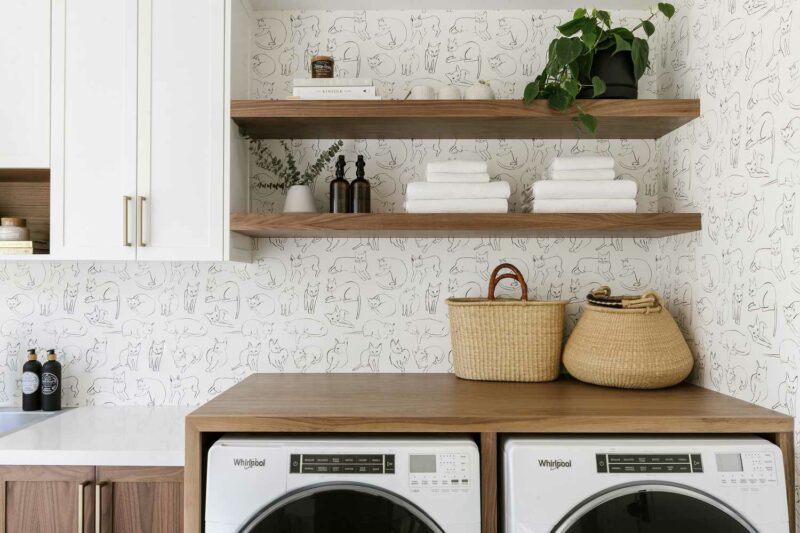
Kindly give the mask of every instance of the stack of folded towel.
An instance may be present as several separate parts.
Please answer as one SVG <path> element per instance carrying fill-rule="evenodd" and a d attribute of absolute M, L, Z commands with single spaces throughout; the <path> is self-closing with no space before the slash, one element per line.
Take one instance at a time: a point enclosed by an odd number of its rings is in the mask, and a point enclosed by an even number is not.
<path fill-rule="evenodd" d="M 510 195 L 510 185 L 503 181 L 491 182 L 486 161 L 449 161 L 429 163 L 427 169 L 427 181 L 409 183 L 407 187 L 405 207 L 407 213 L 508 213 L 508 199 Z"/>
<path fill-rule="evenodd" d="M 532 185 L 530 199 L 530 210 L 535 213 L 635 213 L 637 209 L 636 199 L 637 193 L 637 183 L 630 180 L 615 180 L 614 158 L 605 156 L 555 157 L 548 173 L 549 180 L 537 181 Z"/>

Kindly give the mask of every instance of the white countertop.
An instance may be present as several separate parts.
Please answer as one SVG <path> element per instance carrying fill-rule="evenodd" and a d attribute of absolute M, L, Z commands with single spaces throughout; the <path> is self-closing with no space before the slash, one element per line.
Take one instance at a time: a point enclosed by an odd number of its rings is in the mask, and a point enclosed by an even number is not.
<path fill-rule="evenodd" d="M 110 466 L 184 466 L 184 417 L 195 408 L 185 407 L 133 407 L 82 407 L 69 409 L 57 415 L 0 438 L 0 465 L 87 465 Z"/>

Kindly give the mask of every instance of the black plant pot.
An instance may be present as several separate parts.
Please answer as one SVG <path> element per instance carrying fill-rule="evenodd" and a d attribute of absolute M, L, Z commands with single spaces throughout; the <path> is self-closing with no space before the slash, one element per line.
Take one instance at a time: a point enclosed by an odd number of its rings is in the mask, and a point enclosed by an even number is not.
<path fill-rule="evenodd" d="M 608 49 L 599 51 L 594 58 L 591 71 L 591 77 L 598 76 L 606 83 L 606 91 L 599 97 L 606 99 L 636 99 L 638 95 L 638 84 L 634 72 L 632 57 L 630 51 L 625 51 L 612 55 L 613 51 Z M 593 97 L 594 93 L 590 79 L 581 79 L 581 83 L 590 86 L 581 90 L 576 98 L 588 99 Z"/>

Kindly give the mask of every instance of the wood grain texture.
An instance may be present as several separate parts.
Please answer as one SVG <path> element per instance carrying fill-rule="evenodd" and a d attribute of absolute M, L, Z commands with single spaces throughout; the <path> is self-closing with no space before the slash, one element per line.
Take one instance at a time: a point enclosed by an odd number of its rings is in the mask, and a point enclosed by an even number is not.
<path fill-rule="evenodd" d="M 95 470 L 92 466 L 0 466 L 0 483 L 3 487 L 3 518 L 0 522 L 0 533 L 30 533 L 69 532 L 77 529 L 79 483 L 93 483 Z M 84 530 L 88 532 L 94 523 L 94 510 L 92 486 L 88 485 L 82 489 L 84 493 Z"/>
<path fill-rule="evenodd" d="M 0 168 L 0 182 L 34 183 L 49 183 L 50 179 L 50 169 L 44 168 L 25 168 L 21 169 L 5 168 Z"/>
<path fill-rule="evenodd" d="M 598 118 L 599 126 L 595 136 L 577 130 L 572 120 L 578 114 L 576 109 L 563 113 L 550 109 L 545 101 L 539 100 L 529 105 L 517 100 L 437 101 L 386 100 L 382 101 L 301 101 L 233 100 L 232 117 L 244 132 L 256 138 L 292 138 L 296 139 L 343 138 L 427 139 L 490 138 L 523 139 L 602 138 L 656 139 L 686 124 L 700 115 L 700 100 L 600 100 L 579 100 L 582 109 Z"/>
<path fill-rule="evenodd" d="M 231 230 L 250 237 L 262 238 L 275 237 L 347 236 L 352 237 L 398 237 L 491 236 L 502 237 L 525 236 L 632 236 L 655 237 L 698 231 L 702 228 L 701 215 L 696 213 L 626 214 L 536 214 L 518 213 L 496 214 L 412 214 L 400 213 L 366 214 L 275 214 L 235 213 L 231 215 Z"/>
<path fill-rule="evenodd" d="M 102 525 L 101 530 L 117 533 L 168 533 L 182 531 L 183 523 L 183 467 L 116 467 L 98 466 L 96 478 L 101 488 L 100 509 Z"/>
<path fill-rule="evenodd" d="M 203 434 L 195 427 L 193 422 L 187 418 L 185 422 L 185 458 L 184 481 L 184 533 L 201 533 L 203 526 L 204 507 L 203 502 L 204 472 L 204 452 L 202 444 Z"/>
<path fill-rule="evenodd" d="M 498 434 L 493 432 L 485 432 L 480 434 L 481 472 L 481 499 L 482 533 L 497 533 L 499 521 L 498 493 L 499 481 L 498 473 L 500 468 L 498 452 Z"/>
<path fill-rule="evenodd" d="M 25 218 L 33 240 L 50 241 L 50 184 L 48 171 L 48 179 L 40 181 L 34 179 L 28 180 L 5 180 L 0 177 L 0 217 L 18 217 Z"/>
<path fill-rule="evenodd" d="M 796 531 L 795 478 L 795 459 L 794 432 L 784 432 L 775 434 L 775 444 L 779 446 L 783 455 L 784 473 L 786 482 L 786 486 L 790 531 Z"/>

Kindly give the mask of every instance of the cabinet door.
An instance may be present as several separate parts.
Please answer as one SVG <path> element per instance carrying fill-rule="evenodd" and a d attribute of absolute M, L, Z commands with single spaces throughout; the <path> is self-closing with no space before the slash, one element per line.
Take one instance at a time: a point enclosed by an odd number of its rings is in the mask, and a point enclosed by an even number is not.
<path fill-rule="evenodd" d="M 51 253 L 58 258 L 108 260 L 134 259 L 133 234 L 133 200 L 136 194 L 137 30 L 137 0 L 53 0 L 53 109 L 51 189 L 52 235 Z"/>
<path fill-rule="evenodd" d="M 76 466 L 47 466 L 43 467 L 21 466 L 1 466 L 0 471 L 0 502 L 4 505 L 5 511 L 2 515 L 3 519 L 0 523 L 0 533 L 28 533 L 77 532 L 90 531 L 94 524 L 94 502 L 92 491 L 95 471 L 94 467 Z"/>
<path fill-rule="evenodd" d="M 0 168 L 50 168 L 50 0 L 0 0 L 0 68 L 2 75 L 0 86 L 0 163 Z"/>
<path fill-rule="evenodd" d="M 138 260 L 223 260 L 224 201 L 225 31 L 225 0 L 140 0 L 139 97 L 139 195 L 144 198 L 142 209 L 142 242 L 137 251 Z"/>
<path fill-rule="evenodd" d="M 183 468 L 175 467 L 97 467 L 97 495 L 99 499 L 95 502 L 100 512 L 100 533 L 171 533 L 183 531 Z"/>

